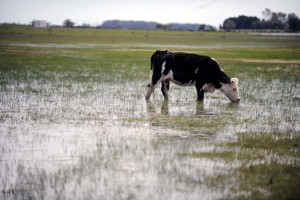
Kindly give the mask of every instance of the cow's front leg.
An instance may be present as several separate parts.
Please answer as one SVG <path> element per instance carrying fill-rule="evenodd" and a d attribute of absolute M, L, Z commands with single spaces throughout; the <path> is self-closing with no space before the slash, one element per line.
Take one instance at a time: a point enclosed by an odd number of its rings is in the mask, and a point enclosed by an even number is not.
<path fill-rule="evenodd" d="M 204 84 L 199 84 L 201 83 L 197 84 L 196 82 L 197 97 L 197 101 L 203 101 L 204 99 L 204 90 L 202 88 Z"/>
<path fill-rule="evenodd" d="M 168 94 L 169 87 L 170 81 L 168 80 L 164 81 L 162 81 L 162 83 L 161 90 L 163 95 L 166 101 L 167 100 L 169 99 Z"/>
<path fill-rule="evenodd" d="M 204 93 L 203 89 L 197 89 L 197 101 L 203 101 L 204 99 Z"/>

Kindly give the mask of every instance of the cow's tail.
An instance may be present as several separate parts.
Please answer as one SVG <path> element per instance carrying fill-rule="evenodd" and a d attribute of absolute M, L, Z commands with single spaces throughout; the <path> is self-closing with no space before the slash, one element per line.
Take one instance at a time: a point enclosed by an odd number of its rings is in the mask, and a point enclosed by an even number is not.
<path fill-rule="evenodd" d="M 149 83 L 148 88 L 152 83 L 153 79 L 153 75 L 155 63 L 155 60 L 158 60 L 154 58 L 156 57 L 157 52 L 156 52 L 151 56 L 150 63 L 150 85 Z"/>
<path fill-rule="evenodd" d="M 149 80 L 150 78 L 150 83 L 148 85 L 148 90 L 146 96 L 146 101 L 149 101 L 151 94 L 155 95 L 154 94 L 154 87 L 153 80 L 154 64 L 154 55 L 152 55 L 151 60 L 150 75 Z"/>
<path fill-rule="evenodd" d="M 155 54 L 154 53 L 151 57 L 150 63 L 151 63 L 150 69 L 153 70 L 154 64 L 154 58 Z"/>
<path fill-rule="evenodd" d="M 150 64 L 151 62 L 150 71 L 150 75 L 149 80 L 150 78 L 150 84 L 147 86 L 150 87 L 152 83 L 153 72 L 154 66 L 154 58 L 155 54 L 154 53 L 151 57 Z"/>
<path fill-rule="evenodd" d="M 162 60 L 159 56 L 161 53 L 162 52 L 158 51 L 154 53 L 151 58 L 151 63 L 150 80 L 150 85 L 152 86 L 156 85 L 159 80 L 161 76 L 160 67 L 162 63 L 161 64 Z"/>

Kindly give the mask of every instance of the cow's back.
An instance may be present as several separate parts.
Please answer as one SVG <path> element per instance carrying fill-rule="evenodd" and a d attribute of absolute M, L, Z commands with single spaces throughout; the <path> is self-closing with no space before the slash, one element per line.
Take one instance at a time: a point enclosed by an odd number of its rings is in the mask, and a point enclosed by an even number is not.
<path fill-rule="evenodd" d="M 174 53 L 174 57 L 173 68 L 178 69 L 186 69 L 186 70 L 190 69 L 203 68 L 207 67 L 209 63 L 211 60 L 211 58 L 207 56 L 197 55 L 198 54 L 185 53 L 177 52 L 179 53 Z"/>
<path fill-rule="evenodd" d="M 174 53 L 174 60 L 171 67 L 173 72 L 174 72 L 174 78 L 181 82 L 186 83 L 191 81 L 193 82 L 198 79 L 205 79 L 205 78 L 208 73 L 211 74 L 209 71 L 211 70 L 211 66 L 209 65 L 211 58 L 206 56 L 196 55 L 198 54 L 183 53 L 179 52 L 181 53 Z"/>

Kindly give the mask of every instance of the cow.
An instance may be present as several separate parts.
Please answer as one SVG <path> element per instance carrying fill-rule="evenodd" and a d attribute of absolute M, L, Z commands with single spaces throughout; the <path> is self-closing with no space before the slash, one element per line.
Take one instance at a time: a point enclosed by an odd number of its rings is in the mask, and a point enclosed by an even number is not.
<path fill-rule="evenodd" d="M 217 89 L 222 91 L 231 102 L 239 102 L 240 98 L 238 88 L 238 78 L 230 78 L 221 68 L 218 62 L 213 58 L 206 56 L 189 53 L 164 51 L 156 51 L 151 57 L 151 79 L 146 96 L 146 100 L 149 101 L 151 95 L 159 83 L 161 83 L 161 90 L 165 100 L 168 100 L 168 94 L 170 82 L 172 82 L 180 86 L 195 86 L 197 91 L 197 101 L 204 101 L 204 93 L 208 92 L 213 93 Z"/>

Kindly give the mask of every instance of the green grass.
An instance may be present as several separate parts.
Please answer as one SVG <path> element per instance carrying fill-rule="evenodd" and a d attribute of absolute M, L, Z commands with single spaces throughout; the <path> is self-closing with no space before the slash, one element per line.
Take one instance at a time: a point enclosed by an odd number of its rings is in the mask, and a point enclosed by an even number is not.
<path fill-rule="evenodd" d="M 0 32 L 1 36 L 0 41 L 11 41 L 16 42 L 20 41 L 25 42 L 50 43 L 82 43 L 105 44 L 147 44 L 174 45 L 172 44 L 181 45 L 213 45 L 213 47 L 218 47 L 234 45 L 241 45 L 241 47 L 249 45 L 254 47 L 263 45 L 278 47 L 284 47 L 289 46 L 295 48 L 299 48 L 299 37 L 289 37 L 289 38 L 278 36 L 270 37 L 255 35 L 250 35 L 246 33 L 216 32 L 199 32 L 177 31 L 155 30 L 140 30 L 122 29 L 114 30 L 110 29 L 82 28 L 65 28 L 61 27 L 41 28 L 36 28 L 27 26 L 9 25 L 0 25 Z"/>

